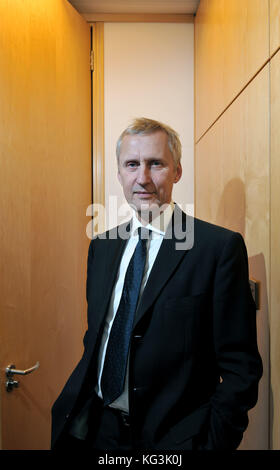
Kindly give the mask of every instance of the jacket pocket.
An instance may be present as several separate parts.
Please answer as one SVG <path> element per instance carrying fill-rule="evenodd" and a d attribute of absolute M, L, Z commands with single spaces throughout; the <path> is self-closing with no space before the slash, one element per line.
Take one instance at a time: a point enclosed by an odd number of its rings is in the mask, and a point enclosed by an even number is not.
<path fill-rule="evenodd" d="M 164 305 L 165 309 L 166 309 L 181 311 L 183 310 L 186 314 L 189 310 L 191 312 L 199 308 L 204 304 L 207 297 L 207 293 L 202 293 L 200 294 L 195 295 L 180 297 L 175 297 L 167 298 Z"/>
<path fill-rule="evenodd" d="M 195 441 L 203 431 L 207 428 L 209 420 L 210 412 L 210 403 L 206 403 L 196 409 L 184 418 L 171 428 L 168 432 L 158 443 L 156 447 L 157 449 L 176 450 L 193 450 Z"/>
<path fill-rule="evenodd" d="M 187 440 L 201 433 L 202 429 L 207 425 L 210 412 L 210 403 L 206 403 L 195 410 L 187 416 L 181 421 L 173 428 L 173 438 L 175 443 L 178 444 L 182 443 Z"/>

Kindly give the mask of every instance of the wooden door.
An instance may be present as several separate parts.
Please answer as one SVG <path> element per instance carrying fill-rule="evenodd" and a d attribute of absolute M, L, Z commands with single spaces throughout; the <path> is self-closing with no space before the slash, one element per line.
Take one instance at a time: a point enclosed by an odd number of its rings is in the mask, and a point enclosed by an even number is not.
<path fill-rule="evenodd" d="M 41 2 L 15 0 L 0 3 L 0 191 L 0 211 L 1 217 L 0 240 L 0 347 L 1 388 L 0 437 L 3 449 L 50 449 L 51 406 L 82 353 L 82 338 L 86 325 L 85 281 L 86 277 L 86 260 L 89 241 L 86 235 L 86 210 L 91 201 L 90 27 L 66 0 L 39 0 Z M 21 383 L 11 392 L 6 391 L 5 367 L 13 363 L 17 369 L 26 369 L 34 365 L 38 360 L 41 366 L 30 375 L 13 377 Z"/>

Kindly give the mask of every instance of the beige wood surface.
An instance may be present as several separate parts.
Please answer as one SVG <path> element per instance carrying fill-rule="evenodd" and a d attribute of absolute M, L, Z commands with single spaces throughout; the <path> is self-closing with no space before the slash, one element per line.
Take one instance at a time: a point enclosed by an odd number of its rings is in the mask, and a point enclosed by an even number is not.
<path fill-rule="evenodd" d="M 50 410 L 53 403 L 81 354 L 86 317 L 85 293 L 86 259 L 89 241 L 86 235 L 86 208 L 91 203 L 90 116 L 90 27 L 66 0 L 43 0 L 39 2 L 15 0 L 0 3 L 1 28 L 0 33 L 0 102 L 1 116 L 0 139 L 0 211 L 1 215 L 0 244 L 0 331 L 1 403 L 2 449 L 48 449 L 50 445 Z M 18 377 L 21 387 L 8 394 L 5 389 L 5 367 L 13 362 L 19 370 L 35 365 L 36 361 L 40 362 L 39 370 L 25 377 Z"/>
<path fill-rule="evenodd" d="M 196 213 L 198 217 L 239 232 L 244 236 L 249 256 L 250 276 L 260 281 L 261 285 L 261 308 L 257 313 L 258 335 L 258 342 L 264 365 L 264 376 L 261 378 L 258 405 L 249 413 L 250 423 L 241 445 L 242 449 L 268 449 L 269 425 L 268 421 L 269 407 L 269 329 L 268 306 L 270 270 L 270 231 L 269 224 L 270 202 L 269 171 L 269 65 L 267 65 L 250 84 L 238 98 L 199 142 L 196 146 Z"/>
<path fill-rule="evenodd" d="M 104 145 L 104 23 L 92 23 L 92 48 L 94 56 L 94 69 L 92 77 L 93 115 L 92 121 L 93 127 L 93 178 L 94 182 L 93 189 L 93 203 L 105 205 L 104 186 L 105 172 L 104 153 L 105 150 Z"/>
<path fill-rule="evenodd" d="M 196 104 L 196 141 L 197 141 L 269 58 L 269 13 L 268 2 L 263 0 L 201 0 L 195 19 L 195 46 L 196 66 L 195 70 Z"/>
<path fill-rule="evenodd" d="M 280 136 L 279 128 L 280 116 L 280 91 L 279 87 L 280 79 L 280 51 L 271 59 L 271 304 L 270 306 L 271 312 L 270 316 L 271 320 L 271 423 L 272 431 L 271 436 L 273 449 L 280 450 L 280 423 L 278 418 L 280 415 L 280 404 L 279 400 L 280 392 L 280 370 L 279 366 L 280 362 L 280 318 L 279 314 L 280 296 L 280 220 L 279 216 L 280 212 Z"/>
<path fill-rule="evenodd" d="M 269 0 L 270 2 L 270 55 L 272 55 L 280 46 L 280 1 L 278 0 Z"/>

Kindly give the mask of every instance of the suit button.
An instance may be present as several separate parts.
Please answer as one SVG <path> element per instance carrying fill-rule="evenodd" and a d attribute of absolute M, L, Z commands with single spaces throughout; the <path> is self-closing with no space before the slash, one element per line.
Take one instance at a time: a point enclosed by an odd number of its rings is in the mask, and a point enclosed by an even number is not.
<path fill-rule="evenodd" d="M 142 338 L 142 335 L 134 335 L 134 339 L 138 340 Z"/>

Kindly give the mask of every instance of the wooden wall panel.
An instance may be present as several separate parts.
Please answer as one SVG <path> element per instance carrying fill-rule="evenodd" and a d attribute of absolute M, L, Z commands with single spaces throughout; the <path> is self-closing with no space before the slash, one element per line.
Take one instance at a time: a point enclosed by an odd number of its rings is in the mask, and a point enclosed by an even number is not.
<path fill-rule="evenodd" d="M 272 55 L 280 46 L 280 1 L 278 0 L 269 0 L 270 4 L 270 55 Z"/>
<path fill-rule="evenodd" d="M 1 216 L 0 239 L 0 348 L 2 425 L 3 449 L 50 449 L 50 435 L 51 407 L 72 369 L 79 359 L 82 351 L 82 338 L 86 325 L 86 308 L 85 293 L 86 261 L 89 241 L 86 235 L 86 208 L 91 202 L 91 100 L 89 59 L 90 55 L 90 27 L 66 0 L 41 0 L 40 2 L 13 0 L 0 3 L 1 26 L 0 31 L 0 166 L 0 210 Z M 30 367 L 40 360 L 39 370 L 20 379 L 20 388 L 9 394 L 5 391 L 4 368 L 12 362 L 21 370 Z"/>
<path fill-rule="evenodd" d="M 250 269 L 250 276 L 261 281 L 261 308 L 257 315 L 258 329 L 258 341 L 265 368 L 264 375 L 261 381 L 258 404 L 250 413 L 250 424 L 240 448 L 247 449 L 268 449 L 268 436 L 269 344 L 268 321 L 268 302 L 270 262 L 269 201 L 270 194 L 269 185 L 269 101 L 268 97 L 269 83 L 269 65 L 267 65 L 254 80 L 199 142 L 196 146 L 196 216 L 239 232 L 243 234 L 248 250 Z"/>
<path fill-rule="evenodd" d="M 280 450 L 280 423 L 279 419 L 280 413 L 280 404 L 279 400 L 280 394 L 280 318 L 279 312 L 280 300 L 280 221 L 279 217 L 280 211 L 280 136 L 279 128 L 280 116 L 280 91 L 279 87 L 280 79 L 280 51 L 271 59 L 271 307 L 271 399 L 271 404 L 272 448 Z"/>
<path fill-rule="evenodd" d="M 218 117 L 261 67 L 269 57 L 269 32 L 268 13 L 269 5 L 267 0 L 201 0 L 195 20 L 195 37 L 196 75 L 195 79 L 196 97 L 196 142 L 201 136 Z"/>

